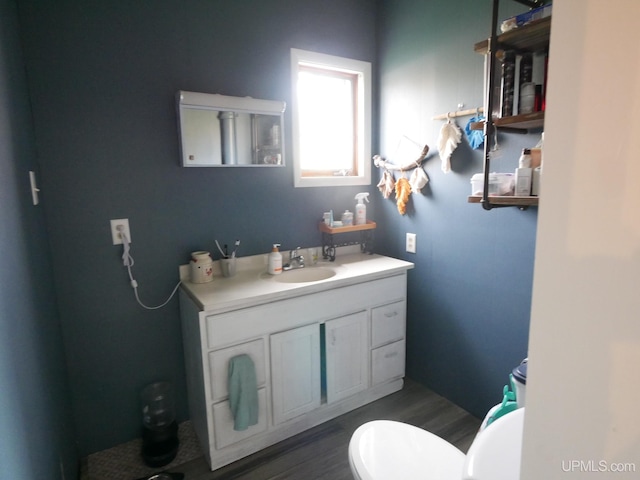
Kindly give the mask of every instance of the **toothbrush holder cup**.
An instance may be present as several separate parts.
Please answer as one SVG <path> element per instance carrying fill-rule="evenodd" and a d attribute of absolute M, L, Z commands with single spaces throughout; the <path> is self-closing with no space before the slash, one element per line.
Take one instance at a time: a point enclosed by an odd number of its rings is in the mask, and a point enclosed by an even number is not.
<path fill-rule="evenodd" d="M 220 264 L 221 270 L 223 277 L 233 277 L 236 272 L 236 257 L 229 257 L 220 259 Z"/>

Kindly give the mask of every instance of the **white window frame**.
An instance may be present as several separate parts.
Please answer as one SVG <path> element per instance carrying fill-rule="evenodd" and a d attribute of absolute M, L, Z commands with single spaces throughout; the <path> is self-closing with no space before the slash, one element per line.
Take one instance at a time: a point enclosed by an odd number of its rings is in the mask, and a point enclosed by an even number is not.
<path fill-rule="evenodd" d="M 292 110 L 292 127 L 294 187 L 350 186 L 371 184 L 371 113 L 372 109 L 371 78 L 371 63 L 347 58 L 291 48 Z M 358 75 L 358 84 L 357 141 L 356 146 L 358 171 L 357 175 L 345 176 L 302 176 L 300 161 L 299 126 L 299 118 L 297 100 L 297 82 L 300 65 L 311 66 L 330 70 L 346 72 Z M 327 149 L 327 154 L 331 154 L 331 149 Z M 318 148 L 328 148 L 324 145 Z"/>

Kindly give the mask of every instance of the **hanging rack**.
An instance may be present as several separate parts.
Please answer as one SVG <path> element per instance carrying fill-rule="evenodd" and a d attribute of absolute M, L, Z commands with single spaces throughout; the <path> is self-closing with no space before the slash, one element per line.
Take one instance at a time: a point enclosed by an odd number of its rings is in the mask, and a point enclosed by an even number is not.
<path fill-rule="evenodd" d="M 447 119 L 459 117 L 471 115 L 476 115 L 484 112 L 484 107 L 479 107 L 475 109 L 458 110 L 454 112 L 450 112 L 432 117 L 432 120 L 447 120 Z"/>
<path fill-rule="evenodd" d="M 374 165 L 379 168 L 383 168 L 387 170 L 403 171 L 402 172 L 414 169 L 420 167 L 423 162 L 426 158 L 429 151 L 429 146 L 425 145 L 421 153 L 419 158 L 411 162 L 404 165 L 397 165 L 389 163 L 385 159 L 378 155 L 373 156 Z"/>

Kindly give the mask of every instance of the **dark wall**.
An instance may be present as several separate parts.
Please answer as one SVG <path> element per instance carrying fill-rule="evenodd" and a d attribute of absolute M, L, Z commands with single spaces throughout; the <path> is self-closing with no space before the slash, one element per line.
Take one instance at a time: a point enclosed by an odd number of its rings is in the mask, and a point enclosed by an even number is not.
<path fill-rule="evenodd" d="M 482 150 L 472 150 L 464 137 L 451 159 L 452 171 L 444 175 L 438 156 L 427 161 L 425 169 L 431 180 L 421 194 L 411 196 L 407 215 L 400 216 L 393 201 L 374 195 L 376 209 L 384 218 L 385 229 L 379 230 L 379 243 L 387 254 L 415 262 L 416 268 L 409 272 L 407 372 L 409 376 L 422 382 L 478 416 L 483 416 L 491 405 L 501 402 L 503 387 L 511 370 L 527 353 L 537 209 L 521 211 L 513 207 L 484 211 L 480 205 L 467 203 L 471 175 L 482 171 Z M 381 92 L 380 113 L 380 153 L 392 159 L 403 134 L 421 144 L 429 144 L 435 151 L 442 120 L 432 120 L 432 116 L 456 110 L 461 102 L 465 109 L 483 106 L 483 57 L 473 52 L 473 44 L 489 36 L 492 2 L 471 0 L 441 1 L 395 0 L 381 2 L 380 18 L 379 87 Z M 492 171 L 513 172 L 522 147 L 533 147 L 540 139 L 539 133 L 528 135 L 500 134 L 499 139 L 501 157 L 492 164 Z M 405 253 L 405 232 L 417 233 L 417 254 Z M 524 9 L 513 2 L 502 2 L 501 19 Z M 470 117 L 457 119 L 457 124 L 463 129 Z"/>
<path fill-rule="evenodd" d="M 176 384 L 178 412 L 181 421 L 187 417 L 182 345 L 177 300 L 160 310 L 146 311 L 137 305 L 120 259 L 121 248 L 112 246 L 108 220 L 128 217 L 131 228 L 134 271 L 142 300 L 153 305 L 163 302 L 177 281 L 177 266 L 187 262 L 191 251 L 205 249 L 214 251 L 214 238 L 228 244 L 238 237 L 242 242 L 240 255 L 266 253 L 275 241 L 285 248 L 320 244 L 316 222 L 329 207 L 339 212 L 353 205 L 358 188 L 294 189 L 291 156 L 286 156 L 287 167 L 262 169 L 180 169 L 174 97 L 178 89 L 290 101 L 289 48 L 294 47 L 370 61 L 375 60 L 375 2 L 371 0 L 274 0 L 270 2 L 207 0 L 144 0 L 133 2 L 71 0 L 60 2 L 19 0 L 20 19 L 46 203 L 47 223 L 53 254 L 53 265 L 81 455 L 91 453 L 139 436 L 138 393 L 144 385 L 163 378 Z M 290 140 L 290 111 L 285 133 Z"/>
<path fill-rule="evenodd" d="M 32 205 L 29 183 L 29 170 L 40 173 L 36 161 L 31 115 L 18 32 L 17 10 L 14 0 L 0 0 L 0 249 L 3 253 L 0 262 L 0 411 L 0 479 L 51 479 L 74 478 L 77 474 L 77 457 L 60 325 L 54 292 L 51 265 L 42 205 Z M 46 202 L 47 194 L 42 191 L 42 197 Z"/>
<path fill-rule="evenodd" d="M 290 101 L 289 48 L 294 47 L 375 62 L 379 44 L 379 81 L 373 89 L 380 94 L 379 153 L 391 157 L 402 134 L 434 148 L 442 122 L 430 120 L 433 115 L 455 110 L 459 102 L 469 109 L 482 103 L 482 58 L 473 52 L 472 44 L 488 36 L 491 1 L 459 0 L 449 2 L 406 0 L 392 2 L 367 0 L 237 2 L 193 0 L 144 0 L 135 2 L 19 0 L 19 18 L 33 112 L 48 236 L 52 249 L 53 282 L 60 313 L 80 452 L 81 456 L 137 437 L 140 420 L 137 394 L 144 385 L 163 378 L 176 384 L 179 420 L 188 418 L 177 301 L 157 311 L 145 311 L 136 304 L 120 259 L 121 249 L 110 244 L 109 219 L 129 218 L 133 240 L 134 271 L 144 302 L 157 305 L 167 297 L 177 280 L 177 265 L 185 263 L 191 250 L 214 249 L 214 238 L 226 243 L 241 238 L 241 256 L 267 252 L 274 241 L 286 248 L 320 244 L 316 221 L 323 210 L 353 208 L 353 197 L 362 187 L 293 189 L 289 111 L 287 115 L 287 167 L 280 169 L 180 169 L 174 96 L 179 89 Z M 411 196 L 408 215 L 400 217 L 392 200 L 384 201 L 374 187 L 369 213 L 379 224 L 375 243 L 381 252 L 416 262 L 409 284 L 407 373 L 480 416 L 498 400 L 509 371 L 526 353 L 537 210 L 504 209 L 487 212 L 466 202 L 471 174 L 481 171 L 481 154 L 463 141 L 453 156 L 451 173 L 442 174 L 437 157 L 428 162 L 425 169 L 432 180 L 422 194 Z M 494 170 L 512 171 L 521 147 L 536 144 L 538 135 L 500 135 L 502 157 Z M 404 253 L 405 232 L 418 234 L 418 254 Z M 40 342 L 35 324 L 56 325 L 41 318 L 24 333 L 26 342 Z M 23 79 L 11 77 L 13 88 L 24 89 Z M 53 341 L 45 347 L 59 350 L 60 342 Z M 3 206 L 3 216 L 17 211 Z M 64 403 L 64 391 L 53 401 Z M 19 236 L 11 242 L 27 246 Z M 13 306 L 14 316 L 24 307 Z"/>

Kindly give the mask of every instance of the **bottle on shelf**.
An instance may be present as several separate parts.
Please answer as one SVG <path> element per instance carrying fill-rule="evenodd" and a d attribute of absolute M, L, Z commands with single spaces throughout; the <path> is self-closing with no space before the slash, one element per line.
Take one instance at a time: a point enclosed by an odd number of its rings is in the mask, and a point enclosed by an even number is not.
<path fill-rule="evenodd" d="M 528 148 L 524 148 L 519 159 L 519 165 L 515 172 L 515 196 L 530 196 L 531 194 L 532 177 L 531 158 L 531 150 Z"/>

